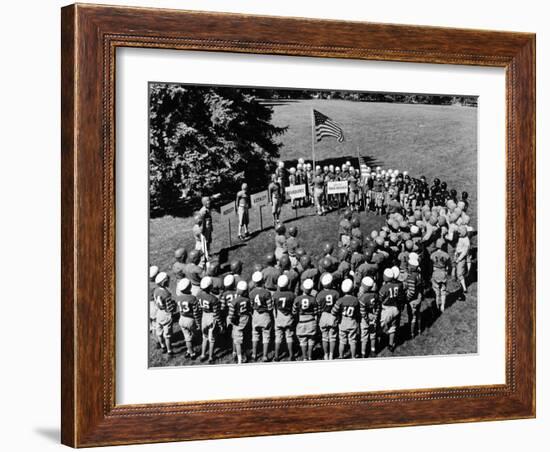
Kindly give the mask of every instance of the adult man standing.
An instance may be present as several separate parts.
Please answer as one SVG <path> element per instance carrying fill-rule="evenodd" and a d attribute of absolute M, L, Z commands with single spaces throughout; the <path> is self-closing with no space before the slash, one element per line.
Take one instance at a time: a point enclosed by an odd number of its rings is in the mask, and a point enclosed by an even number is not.
<path fill-rule="evenodd" d="M 324 190 L 325 182 L 324 177 L 322 173 L 322 169 L 318 166 L 316 169 L 316 173 L 313 181 L 314 191 L 314 200 L 318 215 L 324 215 L 325 213 L 324 202 L 323 197 L 324 199 Z"/>
<path fill-rule="evenodd" d="M 447 290 L 446 286 L 451 262 L 450 257 L 444 249 L 445 241 L 442 237 L 436 240 L 436 250 L 431 255 L 431 260 L 433 265 L 432 280 L 432 286 L 436 296 L 436 305 L 442 313 L 445 309 Z"/>
<path fill-rule="evenodd" d="M 248 192 L 248 186 L 246 183 L 242 183 L 241 190 L 237 193 L 235 202 L 238 215 L 239 226 L 238 229 L 238 235 L 239 239 L 244 240 L 249 233 L 248 229 L 249 219 L 249 209 L 251 204 L 250 195 Z"/>
<path fill-rule="evenodd" d="M 210 251 L 210 247 L 212 240 L 213 226 L 211 212 L 210 210 L 211 206 L 211 198 L 205 195 L 202 199 L 202 207 L 199 212 L 200 217 L 201 216 L 203 224 L 202 225 L 202 231 L 206 244 L 206 250 L 209 255 Z"/>

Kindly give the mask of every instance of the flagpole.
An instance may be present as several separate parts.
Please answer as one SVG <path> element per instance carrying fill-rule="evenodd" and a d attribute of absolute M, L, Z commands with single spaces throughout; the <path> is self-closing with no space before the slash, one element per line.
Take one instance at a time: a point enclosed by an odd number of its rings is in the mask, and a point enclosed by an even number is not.
<path fill-rule="evenodd" d="M 311 111 L 312 123 L 312 159 L 313 163 L 312 167 L 313 171 L 313 174 L 315 174 L 316 163 L 315 158 L 315 125 L 314 110 L 313 107 Z"/>

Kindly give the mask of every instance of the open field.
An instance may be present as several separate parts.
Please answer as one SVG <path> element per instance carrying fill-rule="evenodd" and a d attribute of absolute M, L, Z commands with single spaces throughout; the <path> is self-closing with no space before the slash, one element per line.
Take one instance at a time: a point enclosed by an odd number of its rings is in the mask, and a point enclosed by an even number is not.
<path fill-rule="evenodd" d="M 274 105 L 273 123 L 280 126 L 289 126 L 287 133 L 282 136 L 281 159 L 290 162 L 302 157 L 311 161 L 311 108 L 316 108 L 342 125 L 347 141 L 338 144 L 334 139 L 326 139 L 316 145 L 317 158 L 320 164 L 349 160 L 357 167 L 357 154 L 367 158 L 371 165 L 406 170 L 413 176 L 425 175 L 430 183 L 435 176 L 448 182 L 450 188 L 469 191 L 471 203 L 469 211 L 474 227 L 477 220 L 477 140 L 476 135 L 477 109 L 468 107 L 365 103 L 344 101 L 309 100 L 305 101 L 281 101 Z M 465 302 L 458 301 L 431 325 L 432 319 L 426 310 L 426 317 L 430 326 L 423 334 L 397 348 L 394 355 L 420 355 L 476 352 L 477 346 L 477 282 L 471 285 Z M 229 246 L 227 223 L 222 223 L 218 214 L 214 212 L 213 252 L 219 252 L 222 265 L 237 257 L 245 262 L 244 275 L 249 277 L 253 263 L 260 261 L 274 246 L 274 234 L 271 224 L 269 208 L 263 208 L 263 228 L 260 232 L 259 211 L 251 211 L 250 230 L 253 234 L 250 240 L 242 243 L 236 239 L 236 218 L 232 225 L 233 246 Z M 150 219 L 149 248 L 150 263 L 167 270 L 173 264 L 173 251 L 180 246 L 191 248 L 194 243 L 191 232 L 193 218 L 165 217 Z M 298 216 L 286 203 L 280 218 L 288 224 L 297 224 L 301 245 L 314 256 L 320 255 L 322 242 L 329 241 L 336 244 L 338 216 L 336 212 L 323 217 L 314 216 L 312 208 L 299 209 Z M 182 354 L 170 359 L 151 348 L 150 366 L 187 364 Z M 361 213 L 361 226 L 365 234 L 383 224 L 383 219 L 372 214 Z M 219 356 L 218 362 L 230 362 L 230 356 Z M 384 349 L 379 356 L 385 356 L 388 352 Z M 424 310 L 431 300 L 426 300 Z"/>

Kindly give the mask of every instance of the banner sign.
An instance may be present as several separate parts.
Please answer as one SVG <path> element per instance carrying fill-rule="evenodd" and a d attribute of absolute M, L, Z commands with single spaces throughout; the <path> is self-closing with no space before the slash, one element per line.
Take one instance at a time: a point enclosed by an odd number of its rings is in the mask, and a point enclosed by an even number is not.
<path fill-rule="evenodd" d="M 347 193 L 348 191 L 348 181 L 332 181 L 327 183 L 327 194 L 334 194 Z"/>
<path fill-rule="evenodd" d="M 235 204 L 236 203 L 232 202 L 225 205 L 220 208 L 220 212 L 221 216 L 225 218 L 235 214 L 236 210 L 235 209 Z"/>
<path fill-rule="evenodd" d="M 259 192 L 255 194 L 251 195 L 251 206 L 254 207 L 259 207 L 268 205 L 268 193 L 266 189 L 265 191 Z"/>
<path fill-rule="evenodd" d="M 306 188 L 305 184 L 300 184 L 302 185 L 296 185 L 290 186 L 285 188 L 285 192 L 288 197 L 290 197 L 291 200 L 303 198 L 306 196 Z"/>

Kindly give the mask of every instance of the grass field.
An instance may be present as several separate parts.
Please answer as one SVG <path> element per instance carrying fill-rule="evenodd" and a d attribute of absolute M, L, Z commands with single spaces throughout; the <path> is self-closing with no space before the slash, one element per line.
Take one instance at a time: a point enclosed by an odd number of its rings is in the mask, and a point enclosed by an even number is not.
<path fill-rule="evenodd" d="M 311 109 L 315 108 L 338 122 L 344 130 L 346 141 L 341 144 L 330 138 L 316 144 L 316 155 L 320 164 L 350 160 L 356 167 L 358 154 L 367 158 L 371 165 L 406 170 L 413 176 L 425 175 L 430 182 L 435 176 L 448 182 L 450 188 L 469 191 L 471 201 L 469 213 L 474 226 L 477 219 L 477 136 L 476 132 L 477 109 L 468 107 L 365 103 L 329 100 L 285 101 L 274 104 L 273 122 L 280 126 L 288 126 L 288 130 L 282 137 L 281 160 L 293 161 L 301 157 L 311 160 Z M 477 351 L 477 287 L 474 281 L 465 302 L 457 301 L 440 317 L 434 320 L 426 313 L 426 319 L 430 326 L 423 334 L 397 348 L 394 355 L 410 356 L 432 354 L 471 353 Z M 242 243 L 236 239 L 236 222 L 232 224 L 234 239 L 230 247 L 227 225 L 221 221 L 217 213 L 213 213 L 214 225 L 213 244 L 214 252 L 219 252 L 222 265 L 235 258 L 241 259 L 245 264 L 245 275 L 250 276 L 251 266 L 274 248 L 274 235 L 269 212 L 263 208 L 263 230 L 260 230 L 259 211 L 251 211 L 250 229 L 253 234 L 250 240 Z M 173 264 L 173 251 L 180 246 L 191 248 L 194 243 L 191 232 L 194 219 L 168 216 L 150 219 L 149 246 L 150 263 L 167 270 Z M 286 204 L 280 218 L 288 224 L 297 225 L 302 246 L 314 256 L 319 256 L 321 243 L 330 241 L 336 244 L 338 215 L 334 213 L 323 217 L 315 216 L 311 208 L 300 209 L 297 216 Z M 156 351 L 152 345 L 150 356 L 150 366 L 192 364 L 186 362 L 182 353 L 170 359 Z M 380 226 L 384 220 L 374 215 L 361 213 L 361 226 L 365 233 Z M 217 363 L 229 362 L 230 356 L 218 356 Z M 383 349 L 379 356 L 386 356 L 388 351 Z"/>

